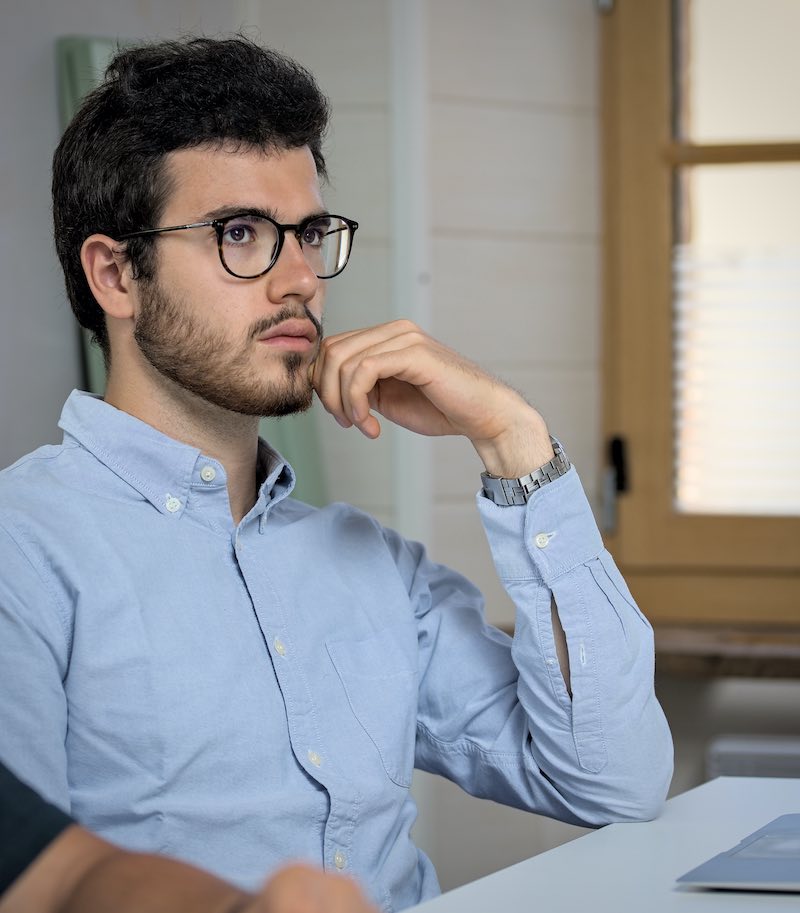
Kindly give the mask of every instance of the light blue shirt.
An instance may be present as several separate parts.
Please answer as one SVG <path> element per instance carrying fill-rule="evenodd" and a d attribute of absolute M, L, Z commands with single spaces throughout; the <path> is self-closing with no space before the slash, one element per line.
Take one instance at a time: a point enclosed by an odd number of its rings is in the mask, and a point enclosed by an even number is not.
<path fill-rule="evenodd" d="M 417 812 L 409 791 L 414 766 L 449 777 L 472 794 L 590 826 L 654 817 L 665 797 L 672 770 L 671 735 L 653 691 L 653 634 L 603 545 L 575 469 L 536 493 L 525 507 L 500 508 L 483 497 L 477 499 L 499 576 L 517 606 L 515 639 L 485 624 L 480 593 L 460 575 L 432 562 L 421 548 L 349 505 L 316 509 L 288 497 L 295 479 L 289 466 L 262 443 L 260 455 L 263 479 L 255 506 L 237 526 L 232 522 L 223 465 L 86 393 L 72 393 L 62 414 L 63 445 L 42 447 L 0 474 L 0 757 L 44 795 L 88 827 L 123 846 L 175 855 L 252 889 L 283 860 L 303 858 L 355 876 L 384 910 L 399 910 L 439 892 L 433 867 L 408 836 Z M 551 622 L 551 592 L 569 642 L 572 700 L 559 670 Z"/>

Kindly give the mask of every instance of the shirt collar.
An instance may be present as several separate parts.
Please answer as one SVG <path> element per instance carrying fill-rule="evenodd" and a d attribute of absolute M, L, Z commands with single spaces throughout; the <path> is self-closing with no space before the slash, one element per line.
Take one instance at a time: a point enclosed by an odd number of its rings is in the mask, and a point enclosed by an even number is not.
<path fill-rule="evenodd" d="M 70 437 L 132 487 L 164 514 L 181 513 L 185 507 L 190 489 L 194 486 L 226 488 L 225 468 L 217 461 L 195 448 L 169 437 L 148 424 L 106 403 L 100 396 L 76 390 L 70 394 L 63 408 L 59 425 L 65 433 L 65 443 Z M 258 503 L 262 506 L 287 497 L 295 486 L 295 472 L 280 454 L 259 438 L 257 460 L 257 477 L 260 483 Z M 200 474 L 209 467 L 214 469 L 213 482 Z"/>

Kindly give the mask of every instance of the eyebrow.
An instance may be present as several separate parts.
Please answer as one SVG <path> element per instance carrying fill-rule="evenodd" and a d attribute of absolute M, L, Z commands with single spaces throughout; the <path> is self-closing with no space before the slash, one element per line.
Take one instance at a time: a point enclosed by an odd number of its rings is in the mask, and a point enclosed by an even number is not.
<path fill-rule="evenodd" d="M 279 224 L 286 224 L 280 222 L 274 209 L 266 209 L 261 207 L 247 206 L 224 205 L 206 213 L 198 221 L 205 221 L 222 220 L 239 215 L 247 215 L 271 220 Z M 330 216 L 329 210 L 319 210 L 306 215 L 297 223 L 289 223 L 294 225 L 306 221 Z"/>

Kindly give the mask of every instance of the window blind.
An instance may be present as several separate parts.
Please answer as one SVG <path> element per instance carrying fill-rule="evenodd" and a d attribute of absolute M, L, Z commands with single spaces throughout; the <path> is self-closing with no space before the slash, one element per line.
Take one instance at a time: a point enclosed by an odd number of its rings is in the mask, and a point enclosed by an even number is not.
<path fill-rule="evenodd" d="M 712 248 L 680 243 L 673 251 L 674 350 L 673 373 L 674 388 L 675 506 L 679 512 L 703 514 L 800 515 L 800 246 L 762 249 L 735 247 Z"/>

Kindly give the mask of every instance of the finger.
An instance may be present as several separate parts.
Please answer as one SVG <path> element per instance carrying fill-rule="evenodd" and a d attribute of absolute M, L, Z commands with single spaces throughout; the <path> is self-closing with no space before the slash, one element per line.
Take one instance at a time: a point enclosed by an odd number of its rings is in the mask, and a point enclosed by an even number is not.
<path fill-rule="evenodd" d="M 314 360 L 309 364 L 309 379 L 312 385 L 315 389 L 319 386 L 324 370 L 324 366 L 326 362 L 326 357 L 331 347 L 340 345 L 343 340 L 362 335 L 369 330 L 362 329 L 354 329 L 356 330 L 345 331 L 323 339 Z"/>
<path fill-rule="evenodd" d="M 422 335 L 418 328 L 408 321 L 402 320 L 363 329 L 351 331 L 327 338 L 323 343 L 314 371 L 314 387 L 325 408 L 346 428 L 355 423 L 361 428 L 365 422 L 370 437 L 375 436 L 379 428 L 375 419 L 370 422 L 368 405 L 364 401 L 354 404 L 348 396 L 349 377 L 355 369 L 359 359 L 382 350 L 381 347 L 398 348 L 408 344 L 408 334 L 413 332 Z"/>
<path fill-rule="evenodd" d="M 342 384 L 343 396 L 348 404 L 349 415 L 355 425 L 367 436 L 375 437 L 380 429 L 380 423 L 373 413 L 378 413 L 409 429 L 428 434 L 449 433 L 449 422 L 427 395 L 426 384 L 431 371 L 424 368 L 434 360 L 426 346 L 416 345 L 393 349 L 384 348 L 353 360 L 352 371 L 344 370 L 346 378 Z"/>
<path fill-rule="evenodd" d="M 399 336 L 393 336 L 364 350 L 360 350 L 340 365 L 338 380 L 338 394 L 341 400 L 343 415 L 368 437 L 375 438 L 380 434 L 380 423 L 372 412 L 373 408 L 382 413 L 382 382 L 394 377 L 414 384 L 420 376 L 411 368 L 424 354 L 422 345 L 418 344 L 414 335 L 409 333 Z"/>
<path fill-rule="evenodd" d="M 308 374 L 310 385 L 317 394 L 324 408 L 331 413 L 341 426 L 347 428 L 353 425 L 344 415 L 340 400 L 337 396 L 337 386 L 329 381 L 325 381 L 326 376 L 326 364 L 330 365 L 336 362 L 336 358 L 326 358 L 332 345 L 338 343 L 347 338 L 361 335 L 366 331 L 357 329 L 341 333 L 324 339 L 313 362 L 309 364 Z M 328 367 L 328 374 L 336 369 Z M 323 390 L 328 391 L 326 396 Z"/>
<path fill-rule="evenodd" d="M 352 423 L 346 419 L 341 408 L 341 402 L 335 395 L 336 387 L 327 381 L 323 383 L 323 378 L 326 377 L 325 368 L 325 351 L 321 347 L 315 359 L 309 366 L 308 373 L 309 381 L 313 391 L 317 393 L 318 398 L 323 406 L 335 419 L 340 426 L 347 428 L 351 427 Z M 323 391 L 328 390 L 327 396 Z"/>
<path fill-rule="evenodd" d="M 376 913 L 375 908 L 369 903 L 359 887 L 351 878 L 335 873 L 328 874 L 306 864 L 292 864 L 278 871 L 267 883 L 253 905 L 245 908 L 248 913 L 346 913 Z"/>
<path fill-rule="evenodd" d="M 336 334 L 330 337 L 326 337 L 321 341 L 320 346 L 313 360 L 309 363 L 308 372 L 309 383 L 316 388 L 322 369 L 323 364 L 325 360 L 325 351 L 332 341 L 340 340 L 363 333 L 365 330 L 357 329 Z"/>

